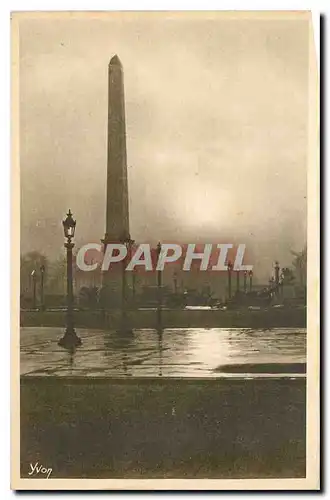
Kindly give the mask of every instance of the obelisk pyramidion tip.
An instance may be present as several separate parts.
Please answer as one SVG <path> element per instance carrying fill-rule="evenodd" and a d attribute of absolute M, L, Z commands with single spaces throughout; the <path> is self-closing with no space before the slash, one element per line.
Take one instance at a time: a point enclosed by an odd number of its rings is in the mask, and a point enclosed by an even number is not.
<path fill-rule="evenodd" d="M 118 56 L 116 55 L 114 55 L 111 59 L 109 64 L 115 66 L 123 67 L 122 66 L 121 62 Z"/>

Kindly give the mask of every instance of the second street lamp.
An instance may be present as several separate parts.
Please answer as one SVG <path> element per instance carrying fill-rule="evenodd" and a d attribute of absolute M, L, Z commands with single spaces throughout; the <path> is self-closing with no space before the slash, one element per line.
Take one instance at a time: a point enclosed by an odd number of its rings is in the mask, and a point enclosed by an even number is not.
<path fill-rule="evenodd" d="M 246 295 L 247 291 L 247 271 L 244 271 L 244 292 Z"/>
<path fill-rule="evenodd" d="M 44 295 L 44 285 L 45 269 L 45 265 L 42 264 L 40 267 L 40 274 L 41 278 L 40 285 L 40 294 L 41 306 L 41 310 L 44 310 L 45 308 Z"/>
<path fill-rule="evenodd" d="M 253 271 L 251 271 L 253 270 L 249 271 L 249 291 L 252 292 L 252 283 L 253 275 Z"/>
<path fill-rule="evenodd" d="M 158 269 L 157 274 L 157 329 L 158 331 L 162 329 L 162 271 Z M 162 243 L 158 242 L 157 247 L 157 258 L 158 256 L 157 262 L 158 262 L 161 251 L 161 244 Z"/>
<path fill-rule="evenodd" d="M 65 334 L 58 343 L 62 347 L 69 349 L 73 349 L 76 347 L 81 345 L 81 339 L 77 335 L 74 328 L 73 307 L 73 283 L 72 260 L 72 250 L 75 244 L 72 242 L 75 232 L 76 222 L 73 218 L 70 209 L 66 218 L 62 223 L 65 237 L 67 240 L 64 245 L 67 251 L 67 322 Z"/>
<path fill-rule="evenodd" d="M 36 309 L 36 278 L 37 278 L 36 274 L 36 270 L 34 269 L 31 273 L 32 282 L 33 292 L 33 309 Z"/>
<path fill-rule="evenodd" d="M 236 270 L 236 293 L 238 294 L 240 290 L 240 271 L 238 270 Z"/>
<path fill-rule="evenodd" d="M 230 301 L 232 297 L 231 284 L 231 275 L 233 267 L 233 266 L 231 262 L 232 261 L 228 261 L 227 267 L 228 279 L 228 298 Z"/>
<path fill-rule="evenodd" d="M 126 272 L 127 256 L 131 261 L 132 252 L 132 248 L 134 241 L 129 236 L 122 238 L 121 242 L 125 245 L 127 249 L 127 253 L 126 257 L 122 262 L 122 290 L 121 313 L 121 332 L 131 334 L 133 330 L 129 326 L 127 315 L 127 302 L 128 304 L 127 289 Z"/>

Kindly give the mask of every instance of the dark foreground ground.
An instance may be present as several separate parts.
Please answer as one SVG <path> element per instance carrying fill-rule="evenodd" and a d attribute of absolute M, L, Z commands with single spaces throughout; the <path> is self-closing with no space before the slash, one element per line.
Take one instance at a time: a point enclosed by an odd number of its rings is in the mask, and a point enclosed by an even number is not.
<path fill-rule="evenodd" d="M 117 380 L 105 379 L 94 381 L 51 378 L 21 378 L 21 477 L 28 477 L 30 463 L 53 469 L 52 478 L 242 478 L 305 477 L 305 379 L 201 380 L 146 379 Z"/>

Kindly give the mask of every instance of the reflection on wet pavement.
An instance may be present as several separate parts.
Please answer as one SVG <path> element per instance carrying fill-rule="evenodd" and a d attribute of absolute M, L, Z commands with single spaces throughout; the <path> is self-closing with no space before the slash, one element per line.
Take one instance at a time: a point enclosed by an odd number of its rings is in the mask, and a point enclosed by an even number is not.
<path fill-rule="evenodd" d="M 282 328 L 261 330 L 239 329 L 222 329 L 218 328 L 208 329 L 166 329 L 161 332 L 150 329 L 134 330 L 132 334 L 126 336 L 115 331 L 77 329 L 77 334 L 81 337 L 83 344 L 75 353 L 71 354 L 56 344 L 63 333 L 63 328 L 25 327 L 21 330 L 21 375 L 32 376 L 116 377 L 197 377 L 201 378 L 238 377 L 264 377 L 273 374 L 293 377 L 304 376 L 303 369 L 294 369 L 306 363 L 306 329 Z M 251 369 L 252 365 L 258 365 L 259 369 Z M 271 368 L 277 365 L 278 369 Z"/>

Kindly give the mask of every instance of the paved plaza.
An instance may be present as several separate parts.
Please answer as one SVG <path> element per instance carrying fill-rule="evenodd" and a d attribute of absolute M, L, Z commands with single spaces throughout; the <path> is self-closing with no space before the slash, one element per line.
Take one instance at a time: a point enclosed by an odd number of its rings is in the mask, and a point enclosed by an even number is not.
<path fill-rule="evenodd" d="M 82 346 L 77 349 L 75 353 L 71 353 L 58 346 L 57 342 L 63 334 L 63 328 L 22 327 L 21 332 L 21 376 L 107 377 L 111 378 L 134 377 L 172 377 L 197 378 L 286 376 L 293 377 L 305 376 L 306 352 L 306 329 L 283 329 L 261 330 L 237 329 L 165 329 L 160 335 L 156 330 L 148 329 L 134 330 L 131 335 L 125 336 L 115 331 L 77 329 L 77 334 L 82 338 Z"/>

